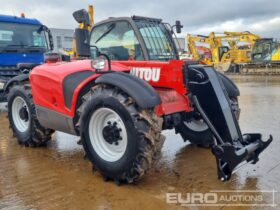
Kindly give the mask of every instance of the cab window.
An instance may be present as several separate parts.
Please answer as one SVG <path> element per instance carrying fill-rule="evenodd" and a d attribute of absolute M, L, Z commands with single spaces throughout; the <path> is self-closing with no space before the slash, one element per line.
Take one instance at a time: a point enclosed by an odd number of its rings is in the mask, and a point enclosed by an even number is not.
<path fill-rule="evenodd" d="M 13 31 L 0 30 L 0 41 L 3 42 L 11 42 L 12 40 L 13 35 Z"/>
<path fill-rule="evenodd" d="M 115 22 L 104 24 L 100 26 L 95 27 L 92 32 L 90 41 L 90 45 L 98 47 L 101 52 L 108 55 L 112 60 L 144 60 L 144 58 L 142 50 L 138 40 L 133 29 L 130 24 L 126 21 L 121 21 L 119 22 Z M 95 48 L 91 48 L 92 57 L 96 57 Z"/>
<path fill-rule="evenodd" d="M 32 42 L 33 46 L 39 47 L 42 46 L 46 47 L 46 43 L 45 36 L 41 35 L 43 34 L 38 33 L 38 31 L 33 31 L 32 34 L 33 40 L 33 44 Z"/>

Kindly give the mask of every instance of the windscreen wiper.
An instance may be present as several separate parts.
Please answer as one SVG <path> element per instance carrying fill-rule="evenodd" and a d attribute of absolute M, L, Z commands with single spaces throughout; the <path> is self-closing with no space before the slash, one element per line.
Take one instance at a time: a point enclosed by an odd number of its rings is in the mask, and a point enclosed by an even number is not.
<path fill-rule="evenodd" d="M 112 24 L 111 24 L 105 32 L 97 39 L 95 43 L 99 42 L 102 38 L 103 38 L 115 28 L 116 24 L 114 23 Z"/>
<path fill-rule="evenodd" d="M 41 48 L 45 49 L 47 47 L 45 46 L 37 46 L 33 45 L 29 45 L 25 47 L 28 48 L 37 48 L 35 49 Z"/>

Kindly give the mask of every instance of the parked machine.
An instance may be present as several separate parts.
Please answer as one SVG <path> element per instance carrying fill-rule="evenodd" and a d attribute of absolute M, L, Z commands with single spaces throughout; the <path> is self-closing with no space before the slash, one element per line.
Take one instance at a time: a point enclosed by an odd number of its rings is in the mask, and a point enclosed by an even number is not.
<path fill-rule="evenodd" d="M 23 14 L 21 17 L 12 16 L 0 15 L 0 87 L 0 102 L 6 99 L 2 94 L 2 89 L 5 83 L 10 79 L 15 76 L 22 74 L 28 74 L 30 70 L 34 65 L 41 64 L 44 62 L 44 54 L 49 51 L 53 49 L 53 43 L 51 33 L 49 29 L 44 25 L 37 20 L 33 19 L 25 18 Z M 32 64 L 29 68 L 26 64 L 24 68 L 22 66 L 18 66 L 19 63 L 28 63 Z"/>
<path fill-rule="evenodd" d="M 241 72 L 244 74 L 280 74 L 280 45 L 279 40 L 278 40 L 271 38 L 263 38 L 257 40 L 253 48 L 252 53 L 251 62 L 247 63 L 246 64 L 242 66 Z"/>
<path fill-rule="evenodd" d="M 255 62 L 259 62 L 259 61 L 263 62 L 267 61 L 268 62 L 280 62 L 280 44 L 279 40 L 274 39 L 270 38 L 262 38 L 264 39 L 259 39 L 254 46 L 252 53 L 252 61 Z"/>
<path fill-rule="evenodd" d="M 241 64 L 247 63 L 251 61 L 251 52 L 255 42 L 260 38 L 258 35 L 248 32 L 225 32 L 219 36 L 213 32 L 208 36 L 198 35 L 190 35 L 189 33 L 187 37 L 189 50 L 194 56 L 194 58 L 205 64 L 212 65 L 218 70 L 224 72 L 239 72 L 239 68 Z M 199 54 L 198 46 L 207 47 L 211 52 L 212 56 L 210 57 L 200 53 Z M 241 46 L 237 45 L 242 42 Z"/>
<path fill-rule="evenodd" d="M 89 18 L 81 18 L 83 17 L 87 17 L 87 13 L 86 10 L 78 10 L 73 13 L 73 16 L 78 23 L 79 23 L 79 27 L 75 31 L 75 37 L 82 37 L 82 40 L 75 41 L 75 52 L 76 56 L 80 59 L 86 59 L 92 57 L 92 53 L 89 48 L 87 43 L 90 41 L 83 41 L 85 40 L 89 40 L 88 34 L 89 35 L 93 26 L 93 13 L 89 13 Z M 203 123 L 200 122 L 201 119 L 193 119 L 190 123 L 186 122 L 180 126 L 182 127 L 181 132 L 178 131 L 179 127 L 178 127 L 177 132 L 179 132 L 185 140 L 189 140 L 191 143 L 198 144 L 202 146 L 209 146 L 209 142 L 212 138 L 210 129 Z M 134 41 L 130 39 L 126 39 L 129 37 L 123 37 L 125 43 L 124 48 L 120 46 L 117 48 L 119 53 L 125 53 L 117 56 L 116 57 L 116 53 L 112 53 L 103 48 L 109 44 L 110 48 L 109 50 L 116 48 L 114 47 L 111 48 L 110 43 L 106 40 L 97 41 L 96 46 L 100 47 L 99 50 L 104 53 L 110 57 L 110 59 L 121 61 L 134 60 L 133 55 L 134 53 L 140 54 L 136 50 L 142 48 L 139 46 L 134 47 Z M 223 82 L 229 94 L 230 98 L 231 105 L 236 115 L 237 119 L 239 119 L 239 114 L 240 110 L 239 108 L 238 101 L 239 91 L 236 85 L 228 77 L 223 74 L 219 73 L 219 76 Z M 172 46 L 172 49 L 168 49 L 176 56 L 163 58 L 162 61 L 167 61 L 171 59 L 183 59 L 179 52 L 179 58 L 177 55 L 178 53 L 174 39 L 176 40 L 175 36 L 171 42 L 168 40 L 163 43 L 159 44 L 156 40 L 148 42 L 147 41 L 147 45 L 150 44 L 150 51 L 157 53 L 168 54 L 168 52 L 164 53 L 166 49 L 159 49 L 163 46 Z M 154 61 L 160 58 L 149 56 L 144 57 L 140 56 L 140 58 L 149 61 Z M 210 53 L 204 48 L 199 48 L 199 46 L 197 50 L 204 50 L 205 55 L 210 57 Z M 171 33 L 173 33 L 170 28 L 170 25 L 166 24 L 167 30 Z M 110 30 L 106 36 L 110 36 L 116 30 L 112 30 L 112 33 Z M 190 62 L 193 58 L 191 59 L 186 59 L 184 60 Z M 151 39 L 154 39 L 152 34 L 150 34 Z M 90 8 L 89 6 L 89 11 L 93 11 Z M 150 31 L 149 27 L 147 30 L 145 31 Z M 112 43 L 116 42 L 113 39 Z M 91 26 L 89 27 L 83 27 L 85 26 Z M 129 67 L 133 68 L 133 65 Z M 149 50 L 147 47 L 147 51 Z"/>
<path fill-rule="evenodd" d="M 152 167 L 152 163 L 158 158 L 165 138 L 160 131 L 173 128 L 180 133 L 184 139 L 198 144 L 203 143 L 210 145 L 217 161 L 218 178 L 223 181 L 229 180 L 237 165 L 244 161 L 256 163 L 260 153 L 273 141 L 271 136 L 267 141 L 263 141 L 261 135 L 256 133 L 242 135 L 237 120 L 238 112 L 232 104 L 231 97 L 239 95 L 239 91 L 232 82 L 218 73 L 211 67 L 180 60 L 172 35 L 172 28 L 179 34 L 182 27 L 179 21 L 171 28 L 159 19 L 134 16 L 128 17 L 112 18 L 96 23 L 89 34 L 87 29 L 76 28 L 77 54 L 87 55 L 92 58 L 68 63 L 45 64 L 35 67 L 30 74 L 23 77 L 15 77 L 7 83 L 5 90 L 8 95 L 8 114 L 11 127 L 20 144 L 31 146 L 41 146 L 51 139 L 52 133 L 56 130 L 80 136 L 87 158 L 92 162 L 94 167 L 107 179 L 112 179 L 117 183 L 126 182 L 131 183 L 140 179 Z M 88 22 L 89 16 L 83 11 L 79 11 L 74 16 L 78 22 Z"/>

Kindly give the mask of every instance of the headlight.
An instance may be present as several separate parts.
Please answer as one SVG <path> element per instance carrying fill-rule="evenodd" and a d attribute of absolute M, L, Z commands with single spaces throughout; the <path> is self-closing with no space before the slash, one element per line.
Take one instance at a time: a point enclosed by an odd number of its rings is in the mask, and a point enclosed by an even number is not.
<path fill-rule="evenodd" d="M 103 57 L 99 57 L 92 60 L 92 68 L 96 69 L 97 70 L 104 70 L 106 66 L 106 59 Z"/>
<path fill-rule="evenodd" d="M 1 83 L 0 81 L 0 89 L 4 89 L 4 83 Z"/>

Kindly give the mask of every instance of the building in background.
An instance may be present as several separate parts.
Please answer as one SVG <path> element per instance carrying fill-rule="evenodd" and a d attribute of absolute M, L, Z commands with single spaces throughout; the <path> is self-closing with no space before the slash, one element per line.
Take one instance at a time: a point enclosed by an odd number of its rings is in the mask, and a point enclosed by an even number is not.
<path fill-rule="evenodd" d="M 72 43 L 74 34 L 74 30 L 70 29 L 66 29 L 50 28 L 50 29 L 52 33 L 54 44 L 54 52 L 58 52 L 61 50 L 71 50 L 72 48 Z"/>
<path fill-rule="evenodd" d="M 174 40 L 176 44 L 176 48 L 177 47 L 179 52 L 186 51 L 186 39 L 184 38 L 177 38 L 178 41 L 175 40 L 177 39 Z M 179 48 L 178 46 L 179 43 Z"/>

